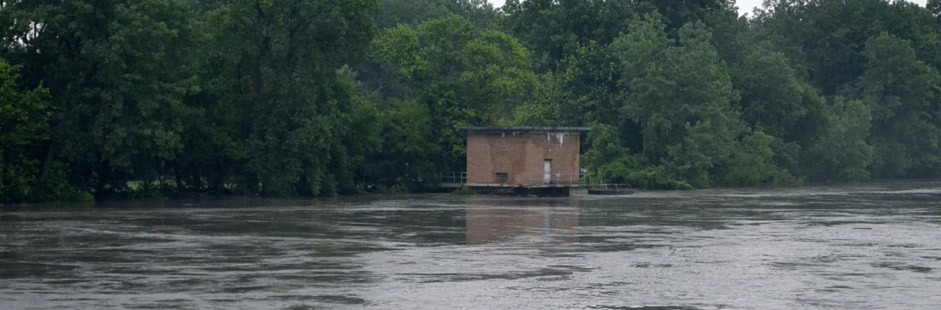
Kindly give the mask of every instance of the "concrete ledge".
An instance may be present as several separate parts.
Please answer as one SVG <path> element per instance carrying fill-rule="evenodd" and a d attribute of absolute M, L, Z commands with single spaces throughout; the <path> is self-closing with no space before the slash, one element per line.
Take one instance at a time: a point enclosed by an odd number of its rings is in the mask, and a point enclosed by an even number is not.
<path fill-rule="evenodd" d="M 577 184 L 534 184 L 530 185 L 522 184 L 496 183 L 466 183 L 463 185 L 467 187 L 478 188 L 564 188 L 577 188 L 580 186 Z"/>
<path fill-rule="evenodd" d="M 477 193 L 495 195 L 520 196 L 545 197 L 568 197 L 570 194 L 570 187 L 476 187 L 468 185 L 468 187 L 474 189 Z"/>

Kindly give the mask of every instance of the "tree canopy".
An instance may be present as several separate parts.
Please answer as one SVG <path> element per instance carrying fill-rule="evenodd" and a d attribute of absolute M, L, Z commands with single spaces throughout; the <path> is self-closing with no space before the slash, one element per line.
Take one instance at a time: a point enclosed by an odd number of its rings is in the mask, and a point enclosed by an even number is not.
<path fill-rule="evenodd" d="M 0 202 L 75 200 L 112 196 L 229 194 L 271 196 L 323 196 L 383 191 L 424 191 L 434 187 L 441 172 L 464 170 L 464 141 L 459 126 L 588 126 L 594 128 L 583 144 L 583 165 L 592 177 L 647 188 L 695 188 L 725 186 L 761 186 L 890 178 L 934 178 L 941 174 L 941 1 L 929 0 L 926 8 L 903 1 L 871 0 L 769 0 L 748 19 L 737 15 L 734 1 L 511 0 L 499 9 L 482 0 L 221 0 L 0 1 Z"/>

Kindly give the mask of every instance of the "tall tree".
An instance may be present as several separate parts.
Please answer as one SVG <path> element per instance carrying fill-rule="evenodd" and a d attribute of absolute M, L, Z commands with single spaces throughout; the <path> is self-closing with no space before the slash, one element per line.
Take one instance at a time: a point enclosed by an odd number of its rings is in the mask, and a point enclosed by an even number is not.
<path fill-rule="evenodd" d="M 340 67 L 363 56 L 368 43 L 375 33 L 373 18 L 379 8 L 375 1 L 332 0 L 325 1 L 279 0 L 275 1 L 237 0 L 226 4 L 214 11 L 211 18 L 215 37 L 213 55 L 208 65 L 220 65 L 214 96 L 218 105 L 212 109 L 224 114 L 225 128 L 223 139 L 234 141 L 236 149 L 229 160 L 241 170 L 231 176 L 241 192 L 268 195 L 330 195 L 355 191 L 352 171 L 358 171 L 357 162 L 349 159 L 360 156 L 354 143 L 358 134 L 369 134 L 351 126 L 356 123 L 357 101 L 353 87 Z"/>
<path fill-rule="evenodd" d="M 630 32 L 611 44 L 618 53 L 622 70 L 621 84 L 625 116 L 642 125 L 643 138 L 643 154 L 651 164 L 665 167 L 674 178 L 687 181 L 693 186 L 702 187 L 726 184 L 739 185 L 792 182 L 793 178 L 771 161 L 772 152 L 768 151 L 772 139 L 759 131 L 751 132 L 732 106 L 740 100 L 738 94 L 733 90 L 731 74 L 713 46 L 709 32 L 703 24 L 689 24 L 680 29 L 678 41 L 668 38 L 664 25 L 655 14 L 632 24 Z"/>
<path fill-rule="evenodd" d="M 928 10 L 904 1 L 868 0 L 836 1 L 814 0 L 776 0 L 766 2 L 764 9 L 754 20 L 756 36 L 775 45 L 775 50 L 785 53 L 823 96 L 828 97 L 837 95 L 849 96 L 856 79 L 865 72 L 866 57 L 863 53 L 869 38 L 885 32 L 910 41 L 919 59 L 923 59 L 937 68 L 941 67 L 941 57 L 937 52 L 941 47 L 941 30 Z"/>
<path fill-rule="evenodd" d="M 751 127 L 788 142 L 796 142 L 805 146 L 819 135 L 825 125 L 823 118 L 824 101 L 810 84 L 800 78 L 783 53 L 773 52 L 760 48 L 749 54 L 735 71 L 734 80 L 736 88 L 741 92 L 742 98 L 740 104 L 742 117 Z"/>
<path fill-rule="evenodd" d="M 400 25 L 413 27 L 428 21 L 447 17 L 451 15 L 461 16 L 479 28 L 484 29 L 496 28 L 499 14 L 496 9 L 487 0 L 379 0 L 382 10 L 377 19 L 377 25 L 382 29 L 388 29 Z"/>
<path fill-rule="evenodd" d="M 190 39 L 194 32 L 188 1 L 50 1 L 35 1 L 7 3 L 2 12 L 4 19 L 16 25 L 7 29 L 4 56 L 22 66 L 25 84 L 32 88 L 41 85 L 49 89 L 53 111 L 51 141 L 46 157 L 42 176 L 46 175 L 56 158 L 68 164 L 70 180 L 80 186 L 100 194 L 125 188 L 128 180 L 141 180 L 146 187 L 165 173 L 163 163 L 180 154 L 180 116 L 186 109 L 180 101 L 191 84 L 188 60 Z"/>
<path fill-rule="evenodd" d="M 50 112 L 47 102 L 48 93 L 42 88 L 24 91 L 20 90 L 16 84 L 19 77 L 15 67 L 10 66 L 5 60 L 0 59 L 0 202 L 15 202 L 28 200 L 33 196 L 39 174 L 45 146 L 49 139 L 49 125 L 48 121 Z"/>
<path fill-rule="evenodd" d="M 529 52 L 514 38 L 502 32 L 491 30 L 480 30 L 461 17 L 453 16 L 427 22 L 415 28 L 401 26 L 390 30 L 375 42 L 374 56 L 406 85 L 409 90 L 402 92 L 410 97 L 397 99 L 414 100 L 425 108 L 435 135 L 431 139 L 435 140 L 442 155 L 433 161 L 440 171 L 457 170 L 463 167 L 464 157 L 463 138 L 457 127 L 469 125 L 497 125 L 510 123 L 513 110 L 529 98 L 537 82 L 537 77 L 530 68 Z"/>
<path fill-rule="evenodd" d="M 554 70 L 560 60 L 575 52 L 579 46 L 592 42 L 596 42 L 603 46 L 613 41 L 619 34 L 627 29 L 627 21 L 631 20 L 635 14 L 633 1 L 617 0 L 612 1 L 590 0 L 509 0 L 502 9 L 507 15 L 504 27 L 528 46 L 536 55 L 542 69 Z"/>
<path fill-rule="evenodd" d="M 910 41 L 884 33 L 874 37 L 867 42 L 865 52 L 867 68 L 855 86 L 860 98 L 867 104 L 872 113 L 872 130 L 871 143 L 876 149 L 876 159 L 873 169 L 877 177 L 918 177 L 937 176 L 941 171 L 941 76 L 938 71 L 916 58 L 916 53 Z"/>
<path fill-rule="evenodd" d="M 803 175 L 814 181 L 861 181 L 870 179 L 869 167 L 874 161 L 874 149 L 867 141 L 870 131 L 872 116 L 868 107 L 862 102 L 858 100 L 848 100 L 839 96 L 826 109 L 827 126 L 820 138 L 809 145 L 803 155 L 802 165 Z"/>

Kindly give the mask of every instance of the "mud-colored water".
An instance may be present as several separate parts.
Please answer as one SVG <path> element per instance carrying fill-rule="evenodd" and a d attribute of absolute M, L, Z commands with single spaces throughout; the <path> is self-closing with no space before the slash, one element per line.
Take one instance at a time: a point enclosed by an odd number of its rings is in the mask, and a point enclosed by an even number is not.
<path fill-rule="evenodd" d="M 611 309 L 934 309 L 941 305 L 941 183 L 911 182 L 793 189 L 653 192 L 617 197 L 596 197 L 577 193 L 566 199 L 428 195 L 321 200 L 239 200 L 153 205 L 104 205 L 90 211 L 0 211 L 0 309 L 100 309 L 104 308 L 207 309 L 346 308 L 407 309 L 545 309 L 554 308 Z"/>

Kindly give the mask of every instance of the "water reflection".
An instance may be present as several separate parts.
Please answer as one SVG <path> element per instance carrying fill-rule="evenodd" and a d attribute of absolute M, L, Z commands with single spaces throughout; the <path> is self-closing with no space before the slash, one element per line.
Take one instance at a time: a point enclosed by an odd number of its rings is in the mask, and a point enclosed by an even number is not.
<path fill-rule="evenodd" d="M 941 283 L 941 182 L 790 189 L 723 190 L 639 193 L 629 197 L 595 197 L 577 194 L 567 199 L 545 199 L 424 195 L 305 201 L 222 201 L 207 205 L 116 206 L 83 211 L 0 212 L 0 309 L 58 308 L 263 309 L 306 308 L 444 309 L 453 308 L 531 309 L 812 309 L 817 308 L 936 309 Z"/>
<path fill-rule="evenodd" d="M 579 209 L 577 201 L 569 200 L 565 201 L 551 200 L 546 200 L 510 207 L 493 204 L 473 203 L 467 206 L 466 213 L 466 242 L 471 245 L 495 242 L 507 242 L 519 239 L 532 239 L 551 240 L 555 242 L 570 243 L 578 242 L 578 236 L 572 232 L 579 226 Z"/>

